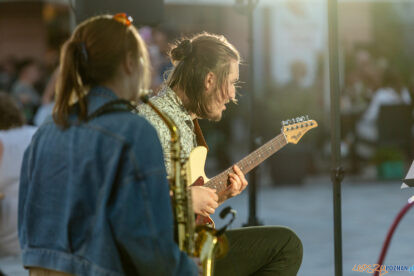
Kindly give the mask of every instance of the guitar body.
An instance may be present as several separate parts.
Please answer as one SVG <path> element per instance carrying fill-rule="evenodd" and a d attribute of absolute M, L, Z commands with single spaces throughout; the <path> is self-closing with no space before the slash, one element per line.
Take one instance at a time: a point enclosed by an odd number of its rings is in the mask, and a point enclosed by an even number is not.
<path fill-rule="evenodd" d="M 202 146 L 198 146 L 191 151 L 188 161 L 190 174 L 191 184 L 192 182 L 191 186 L 202 186 L 209 181 L 206 175 L 204 170 L 207 156 L 207 148 Z M 214 222 L 210 216 L 206 217 L 201 215 L 196 215 L 196 225 L 210 225 L 214 227 Z"/>
<path fill-rule="evenodd" d="M 201 186 L 209 180 L 206 175 L 204 170 L 207 156 L 207 148 L 206 148 L 202 146 L 198 146 L 191 151 L 188 161 L 189 167 L 189 169 L 191 173 L 191 177 L 190 177 L 192 185 L 199 186 Z M 203 181 L 200 185 L 196 185 L 196 182 L 199 181 L 200 177 L 204 180 Z"/>

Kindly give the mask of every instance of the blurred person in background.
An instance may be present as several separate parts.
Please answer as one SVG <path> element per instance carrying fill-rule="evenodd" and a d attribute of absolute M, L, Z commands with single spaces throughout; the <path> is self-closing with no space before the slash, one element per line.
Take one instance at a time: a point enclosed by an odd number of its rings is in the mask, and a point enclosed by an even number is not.
<path fill-rule="evenodd" d="M 14 81 L 15 81 L 16 77 L 16 60 L 13 56 L 9 56 L 0 63 L 0 90 L 5 91 L 10 91 L 11 86 Z"/>
<path fill-rule="evenodd" d="M 160 28 L 152 28 L 152 34 L 153 42 L 158 50 L 158 52 L 155 64 L 153 64 L 154 72 L 153 80 L 155 81 L 156 86 L 154 87 L 154 91 L 157 92 L 160 90 L 165 80 L 165 75 L 172 67 L 171 61 L 168 56 L 169 44 L 171 42 L 172 38 L 175 34 L 174 32 L 168 29 L 159 27 Z"/>
<path fill-rule="evenodd" d="M 42 104 L 37 110 L 33 120 L 34 125 L 39 126 L 45 121 L 45 119 L 53 113 L 53 107 L 55 103 L 54 98 L 55 98 L 55 94 L 57 79 L 59 71 L 59 69 L 55 69 L 55 70 L 49 79 L 42 96 Z"/>
<path fill-rule="evenodd" d="M 180 132 L 180 142 L 183 156 L 188 157 L 191 151 L 198 145 L 207 146 L 198 123 L 198 119 L 205 119 L 213 121 L 219 121 L 226 106 L 230 101 L 236 101 L 236 88 L 239 77 L 239 68 L 240 56 L 235 47 L 222 36 L 205 33 L 201 33 L 189 39 L 184 39 L 170 49 L 170 57 L 174 66 L 168 77 L 166 84 L 156 97 L 151 98 L 151 102 L 175 121 Z M 266 227 L 249 227 L 225 231 L 229 242 L 229 253 L 216 261 L 214 275 L 283 275 L 287 276 L 296 274 L 301 264 L 302 256 L 302 245 L 300 240 L 294 232 L 286 227 L 264 226 Z M 194 213 L 206 216 L 214 213 L 219 204 L 232 197 L 239 195 L 246 187 L 248 183 L 239 167 L 235 165 L 228 179 L 228 187 L 221 192 L 202 186 L 191 186 Z M 168 173 L 171 167 L 170 133 L 165 123 L 146 105 L 139 105 L 139 113 L 151 122 L 158 132 L 164 152 L 164 157 Z"/>
<path fill-rule="evenodd" d="M 310 115 L 314 116 L 315 111 L 319 111 L 320 107 L 318 105 L 317 98 L 313 92 L 313 87 L 304 85 L 303 83 L 307 70 L 306 64 L 303 62 L 298 60 L 293 62 L 290 67 L 291 77 L 290 81 L 284 85 L 276 88 L 276 91 L 269 89 L 264 98 L 266 109 L 270 111 L 270 116 L 276 120 L 282 121 L 288 118 L 292 118 L 304 115 Z"/>
<path fill-rule="evenodd" d="M 41 102 L 41 98 L 39 92 L 35 88 L 36 83 L 40 80 L 41 76 L 41 72 L 39 66 L 35 60 L 31 59 L 25 59 L 19 63 L 18 68 L 18 76 L 16 81 L 12 86 L 11 91 L 12 95 L 16 98 L 20 105 L 25 115 L 27 121 L 31 124 L 35 113 Z"/>
<path fill-rule="evenodd" d="M 150 58 L 152 66 L 151 71 L 151 89 L 154 95 L 158 93 L 164 81 L 165 73 L 167 70 L 171 69 L 172 65 L 167 53 L 169 47 L 169 43 L 172 38 L 173 32 L 168 30 L 168 31 L 161 28 L 157 28 L 143 27 L 139 31 L 145 42 L 148 48 Z"/>
<path fill-rule="evenodd" d="M 378 140 L 378 131 L 377 127 L 379 114 L 381 106 L 386 105 L 405 104 L 410 106 L 412 100 L 410 94 L 406 85 L 402 83 L 402 79 L 399 73 L 395 67 L 388 66 L 382 74 L 382 80 L 381 85 L 374 93 L 368 107 L 361 117 L 357 124 L 357 128 L 356 129 L 359 142 L 358 142 L 356 150 L 358 155 L 362 158 L 366 160 L 372 159 L 375 153 L 375 147 Z"/>
<path fill-rule="evenodd" d="M 346 59 L 345 86 L 344 91 L 341 96 L 342 111 L 355 113 L 360 112 L 366 109 L 374 93 L 381 85 L 381 76 L 385 65 L 382 59 L 375 59 L 367 48 L 369 46 L 360 46 L 349 53 Z"/>
<path fill-rule="evenodd" d="M 341 154 L 346 160 L 350 166 L 348 171 L 355 174 L 360 172 L 361 168 L 359 161 L 361 161 L 357 155 L 356 150 L 358 137 L 356 129 L 357 124 L 363 114 L 367 108 L 370 101 L 374 93 L 380 85 L 381 69 L 378 63 L 372 55 L 372 46 L 364 44 L 355 47 L 346 52 L 344 74 L 344 86 L 341 92 L 341 136 L 343 140 L 341 143 Z M 325 152 L 329 152 L 330 144 L 328 141 L 325 145 Z"/>
<path fill-rule="evenodd" d="M 257 101 L 260 106 L 257 115 L 260 121 L 256 123 L 260 133 L 269 139 L 275 136 L 275 122 L 280 122 L 287 119 L 307 115 L 311 118 L 320 122 L 323 116 L 320 102 L 318 96 L 318 92 L 314 85 L 306 85 L 304 82 L 308 69 L 306 63 L 300 60 L 295 60 L 290 65 L 290 80 L 284 85 L 275 85 L 266 90 L 265 94 Z M 320 155 L 317 151 L 318 144 L 323 140 L 323 137 L 318 137 L 312 132 L 303 139 L 299 144 L 294 147 L 287 147 L 278 153 L 274 158 L 270 158 L 265 164 L 272 168 L 278 168 L 269 170 L 272 181 L 272 185 L 297 185 L 301 184 L 308 174 L 316 170 L 313 166 L 315 156 Z M 294 168 L 290 164 L 294 161 L 296 165 Z"/>
<path fill-rule="evenodd" d="M 0 199 L 0 257 L 14 256 L 20 254 L 20 248 L 18 240 L 17 228 L 18 206 L 18 191 L 21 166 L 24 152 L 29 144 L 33 134 L 37 129 L 31 126 L 25 125 L 25 119 L 13 98 L 4 92 L 0 92 L 0 193 L 4 199 Z"/>
<path fill-rule="evenodd" d="M 148 87 L 150 66 L 146 48 L 136 29 L 131 23 L 132 19 L 125 14 L 94 17 L 80 24 L 63 47 L 57 84 L 56 102 L 53 115 L 39 128 L 25 154 L 21 172 L 19 199 L 19 238 L 22 250 L 23 265 L 29 268 L 32 275 L 197 275 L 197 266 L 187 255 L 179 250 L 173 238 L 173 222 L 165 167 L 163 163 L 162 150 L 155 130 L 148 122 L 130 111 L 135 108 L 128 101 L 137 100 L 139 91 Z"/>

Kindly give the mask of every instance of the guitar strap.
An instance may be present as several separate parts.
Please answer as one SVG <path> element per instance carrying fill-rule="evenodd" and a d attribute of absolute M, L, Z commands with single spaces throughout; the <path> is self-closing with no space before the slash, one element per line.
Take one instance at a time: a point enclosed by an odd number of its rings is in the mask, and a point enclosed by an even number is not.
<path fill-rule="evenodd" d="M 209 149 L 209 148 L 206 142 L 204 137 L 200 125 L 199 127 L 198 119 L 194 119 L 193 121 L 194 125 L 194 130 L 196 137 L 198 147 L 199 146 L 203 146 L 207 148 L 208 151 Z"/>
<path fill-rule="evenodd" d="M 122 99 L 117 99 L 106 103 L 99 108 L 87 117 L 87 121 L 100 116 L 104 114 L 116 112 L 129 112 L 136 111 L 136 107 L 130 102 L 126 100 Z"/>

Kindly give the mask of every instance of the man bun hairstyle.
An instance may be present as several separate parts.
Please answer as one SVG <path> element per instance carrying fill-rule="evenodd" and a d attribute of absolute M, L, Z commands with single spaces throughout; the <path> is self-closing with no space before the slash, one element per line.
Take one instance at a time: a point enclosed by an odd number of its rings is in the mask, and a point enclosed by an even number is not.
<path fill-rule="evenodd" d="M 172 46 L 169 52 L 169 56 L 174 66 L 167 79 L 167 85 L 173 89 L 178 88 L 184 91 L 188 101 L 183 103 L 187 110 L 201 118 L 207 118 L 211 111 L 210 106 L 211 101 L 224 98 L 228 95 L 228 78 L 230 71 L 230 65 L 232 61 L 240 62 L 240 56 L 238 50 L 223 36 L 205 32 L 194 35 L 193 37 L 183 39 Z M 214 73 L 217 78 L 217 95 L 209 99 L 204 92 L 204 85 L 206 76 L 210 72 Z"/>
<path fill-rule="evenodd" d="M 190 40 L 186 39 L 184 40 L 182 40 L 176 47 L 172 49 L 170 54 L 172 59 L 175 61 L 179 61 L 183 60 L 191 55 L 192 51 L 192 44 Z"/>

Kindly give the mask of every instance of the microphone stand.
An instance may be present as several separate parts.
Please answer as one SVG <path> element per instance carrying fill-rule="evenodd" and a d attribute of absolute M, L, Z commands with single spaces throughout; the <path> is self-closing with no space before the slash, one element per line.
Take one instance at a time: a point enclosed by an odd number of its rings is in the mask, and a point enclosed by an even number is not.
<path fill-rule="evenodd" d="M 339 82 L 338 53 L 338 17 L 337 0 L 328 0 L 328 26 L 329 30 L 328 34 L 329 42 L 329 71 L 331 102 L 331 118 L 330 122 L 331 128 L 331 147 L 332 157 L 331 180 L 333 184 L 333 203 L 334 225 L 334 242 L 335 264 L 335 276 L 342 276 L 343 271 L 342 264 L 342 232 L 341 201 L 341 183 L 344 177 L 345 172 L 341 165 L 340 154 L 340 111 Z"/>
<path fill-rule="evenodd" d="M 256 129 L 254 125 L 255 121 L 254 114 L 254 108 L 256 107 L 255 100 L 255 93 L 253 93 L 254 87 L 254 71 L 253 34 L 253 21 L 254 17 L 253 16 L 254 10 L 257 5 L 259 0 L 236 0 L 236 9 L 242 14 L 247 15 L 248 23 L 248 53 L 249 75 L 249 91 L 248 95 L 250 99 L 250 117 L 249 119 L 250 137 L 249 141 L 250 151 L 254 151 L 257 147 L 257 143 L 255 142 L 257 133 Z M 256 191 L 257 183 L 257 170 L 252 170 L 249 175 L 249 183 L 248 187 L 249 197 L 249 212 L 248 221 L 242 226 L 254 226 L 261 225 L 257 217 L 256 210 L 257 202 L 257 195 Z"/>

